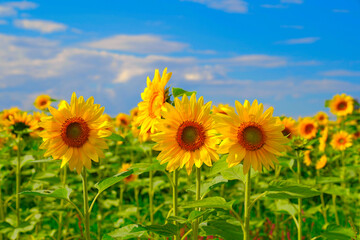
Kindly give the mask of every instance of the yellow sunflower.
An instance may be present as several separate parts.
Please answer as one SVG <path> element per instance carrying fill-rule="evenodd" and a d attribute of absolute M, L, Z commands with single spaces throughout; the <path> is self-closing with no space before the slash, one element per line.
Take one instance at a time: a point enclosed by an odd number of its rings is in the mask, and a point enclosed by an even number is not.
<path fill-rule="evenodd" d="M 115 123 L 116 121 L 116 126 L 127 127 L 128 127 L 130 123 L 130 119 L 129 115 L 128 115 L 124 113 L 120 113 L 116 116 Z"/>
<path fill-rule="evenodd" d="M 9 117 L 14 115 L 16 113 L 20 112 L 20 109 L 16 107 L 13 107 L 9 109 L 5 109 L 0 115 L 0 125 L 6 125 L 6 123 L 9 119 Z"/>
<path fill-rule="evenodd" d="M 311 160 L 310 155 L 311 151 L 310 150 L 306 150 L 305 152 L 304 150 L 304 159 L 303 161 L 306 166 L 310 166 L 312 161 Z"/>
<path fill-rule="evenodd" d="M 139 108 L 138 107 L 134 107 L 134 108 L 130 110 L 130 114 L 132 119 L 136 119 L 139 113 Z"/>
<path fill-rule="evenodd" d="M 70 170 L 76 169 L 77 173 L 80 174 L 84 165 L 87 169 L 91 169 L 91 160 L 98 162 L 100 158 L 105 157 L 102 149 L 107 149 L 108 147 L 105 141 L 104 137 L 111 135 L 111 131 L 107 130 L 111 126 L 107 121 L 103 121 L 101 117 L 105 109 L 98 104 L 94 104 L 94 98 L 90 97 L 86 102 L 82 96 L 78 98 L 73 92 L 70 105 L 66 101 L 58 110 L 50 106 L 49 110 L 52 116 L 42 119 L 40 126 L 45 129 L 40 134 L 44 141 L 40 147 L 42 149 L 47 149 L 44 155 L 46 157 L 51 155 L 55 159 L 62 159 L 61 168 L 68 162 Z"/>
<path fill-rule="evenodd" d="M 31 133 L 32 136 L 36 136 L 36 137 L 38 136 L 38 132 L 40 132 L 44 130 L 43 128 L 38 125 L 41 121 L 42 118 L 45 118 L 49 116 L 42 112 L 34 112 L 33 114 L 33 118 L 36 122 L 38 126 L 38 127 L 35 131 Z"/>
<path fill-rule="evenodd" d="M 354 102 L 352 97 L 347 95 L 343 93 L 344 94 L 338 95 L 340 94 L 335 95 L 331 101 L 330 102 L 330 111 L 334 114 L 338 116 L 344 116 L 352 113 L 354 108 Z"/>
<path fill-rule="evenodd" d="M 135 181 L 137 179 L 137 175 L 133 174 L 130 175 L 124 179 L 124 180 L 126 184 L 130 182 Z M 119 173 L 123 172 L 128 171 L 131 166 L 131 164 L 129 163 L 123 163 L 121 169 L 120 168 Z"/>
<path fill-rule="evenodd" d="M 219 114 L 219 113 L 214 116 L 216 123 L 216 128 L 224 140 L 220 144 L 218 152 L 221 154 L 229 153 L 227 160 L 229 167 L 235 166 L 243 161 L 243 170 L 244 174 L 247 174 L 251 166 L 256 170 L 262 171 L 262 166 L 265 166 L 268 170 L 270 167 L 274 168 L 273 162 L 278 162 L 276 155 L 281 155 L 286 149 L 284 144 L 288 142 L 288 140 L 282 133 L 284 127 L 276 118 L 272 116 L 273 112 L 272 106 L 263 113 L 263 104 L 259 104 L 255 99 L 251 106 L 247 99 L 243 105 L 237 101 L 235 103 L 237 114 L 233 111 L 226 112 L 229 115 Z"/>
<path fill-rule="evenodd" d="M 311 139 L 315 137 L 318 129 L 318 126 L 316 122 L 312 119 L 308 117 L 301 119 L 299 123 L 298 128 L 300 136 L 301 136 L 306 139 Z"/>
<path fill-rule="evenodd" d="M 155 125 L 161 118 L 161 110 L 164 110 L 165 102 L 166 102 L 168 93 L 165 87 L 168 82 L 170 78 L 172 73 L 167 73 L 167 68 L 165 68 L 161 77 L 159 71 L 159 69 L 155 70 L 154 78 L 152 82 L 148 76 L 147 81 L 147 86 L 144 91 L 141 95 L 143 101 L 138 104 L 139 111 L 137 121 L 141 127 L 140 134 L 144 134 L 150 129 L 151 133 L 154 133 L 156 129 Z"/>
<path fill-rule="evenodd" d="M 323 126 L 327 124 L 328 122 L 328 115 L 324 112 L 321 111 L 319 112 L 315 115 L 315 118 L 318 124 Z"/>
<path fill-rule="evenodd" d="M 48 95 L 39 95 L 35 100 L 34 105 L 36 108 L 40 110 L 44 110 L 48 108 L 51 104 L 51 97 Z"/>
<path fill-rule="evenodd" d="M 328 136 L 328 126 L 325 126 L 324 130 L 323 131 L 322 129 L 321 136 L 319 139 L 319 150 L 320 152 L 324 152 L 325 151 L 326 143 Z"/>
<path fill-rule="evenodd" d="M 227 111 L 234 111 L 234 108 L 230 106 L 228 105 L 230 104 L 220 104 L 217 106 L 213 105 L 212 112 L 214 114 L 218 113 L 227 114 Z"/>
<path fill-rule="evenodd" d="M 175 107 L 168 103 L 165 104 L 166 109 L 163 113 L 164 119 L 160 119 L 156 127 L 159 129 L 159 132 L 152 135 L 152 140 L 157 143 L 152 149 L 162 152 L 157 156 L 161 164 L 168 163 L 166 169 L 171 172 L 186 165 L 187 174 L 190 174 L 194 164 L 199 169 L 204 162 L 208 166 L 212 166 L 212 161 L 216 161 L 219 157 L 216 151 L 218 147 L 219 138 L 214 128 L 214 121 L 210 114 L 211 101 L 205 104 L 202 96 L 197 101 L 194 93 L 189 100 L 185 94 L 180 102 L 179 98 L 175 98 Z"/>
<path fill-rule="evenodd" d="M 291 139 L 292 137 L 297 135 L 296 121 L 293 118 L 289 117 L 285 117 L 281 120 L 281 124 L 285 125 L 284 126 L 284 130 L 282 132 L 284 136 L 287 136 L 287 138 Z"/>
<path fill-rule="evenodd" d="M 8 127 L 11 127 L 11 133 L 13 133 L 16 137 L 18 134 L 18 132 L 29 130 L 35 131 L 38 127 L 37 121 L 35 120 L 34 120 L 33 116 L 25 112 L 17 112 L 12 115 L 9 116 L 9 120 L 4 124 Z M 26 137 L 30 135 L 30 133 L 25 133 L 21 135 L 25 137 Z"/>
<path fill-rule="evenodd" d="M 317 170 L 320 169 L 324 168 L 327 162 L 327 158 L 326 155 L 323 155 L 320 159 L 316 164 L 316 168 Z"/>
<path fill-rule="evenodd" d="M 331 145 L 334 149 L 342 151 L 346 149 L 347 148 L 352 146 L 352 136 L 348 133 L 344 131 L 340 131 L 340 132 L 334 134 L 332 138 Z"/>

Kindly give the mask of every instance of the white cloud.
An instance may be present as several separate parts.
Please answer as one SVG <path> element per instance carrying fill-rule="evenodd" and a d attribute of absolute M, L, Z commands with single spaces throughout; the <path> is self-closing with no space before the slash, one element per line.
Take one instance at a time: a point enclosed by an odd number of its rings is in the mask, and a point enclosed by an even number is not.
<path fill-rule="evenodd" d="M 321 72 L 320 74 L 324 76 L 337 77 L 359 77 L 360 75 L 360 71 L 356 71 L 342 70 L 333 70 L 329 71 Z"/>
<path fill-rule="evenodd" d="M 173 41 L 169 41 L 164 39 L 160 36 L 148 34 L 144 34 L 142 35 L 118 35 L 103 39 L 98 41 L 92 42 L 85 44 L 85 46 L 94 48 L 110 50 L 115 50 L 136 53 L 163 53 L 178 52 L 183 50 L 189 45 L 179 42 Z"/>
<path fill-rule="evenodd" d="M 300 29 L 304 29 L 304 27 L 300 25 L 283 25 L 280 27 L 284 28 L 297 29 L 302 30 Z"/>
<path fill-rule="evenodd" d="M 198 3 L 206 5 L 209 8 L 220 10 L 230 13 L 247 13 L 248 11 L 248 3 L 242 0 L 181 0 L 184 1 L 189 1 Z"/>
<path fill-rule="evenodd" d="M 346 9 L 333 9 L 332 11 L 336 13 L 349 13 L 350 11 Z"/>
<path fill-rule="evenodd" d="M 303 0 L 281 0 L 282 3 L 299 4 L 302 4 L 303 2 Z"/>
<path fill-rule="evenodd" d="M 286 8 L 288 7 L 281 4 L 262 4 L 261 7 L 266 8 L 272 8 L 277 9 Z"/>
<path fill-rule="evenodd" d="M 277 42 L 277 44 L 286 44 L 290 45 L 297 44 L 311 44 L 316 42 L 321 39 L 318 37 L 305 37 L 307 38 L 290 39 L 282 41 Z"/>
<path fill-rule="evenodd" d="M 9 23 L 5 20 L 0 19 L 0 25 L 7 25 Z"/>
<path fill-rule="evenodd" d="M 22 10 L 34 9 L 38 7 L 38 4 L 34 3 L 35 2 L 24 1 L 20 1 L 18 2 L 8 2 L 4 3 L 4 5 L 14 8 L 16 8 Z"/>
<path fill-rule="evenodd" d="M 266 55 L 262 54 L 252 54 L 248 55 L 242 55 L 230 58 L 222 59 L 214 59 L 209 61 L 215 62 L 226 63 L 224 64 L 235 66 L 244 66 L 261 67 L 268 68 L 279 67 L 287 65 L 287 61 L 286 58 L 277 56 Z"/>
<path fill-rule="evenodd" d="M 4 6 L 0 5 L 0 17 L 4 17 L 16 15 L 17 13 L 17 11 L 13 8 L 8 6 Z"/>
<path fill-rule="evenodd" d="M 30 30 L 38 31 L 46 34 L 55 32 L 64 31 L 67 29 L 67 26 L 61 23 L 57 23 L 52 21 L 40 20 L 32 20 L 26 19 L 22 20 L 18 19 L 14 21 L 14 25 L 19 28 Z"/>

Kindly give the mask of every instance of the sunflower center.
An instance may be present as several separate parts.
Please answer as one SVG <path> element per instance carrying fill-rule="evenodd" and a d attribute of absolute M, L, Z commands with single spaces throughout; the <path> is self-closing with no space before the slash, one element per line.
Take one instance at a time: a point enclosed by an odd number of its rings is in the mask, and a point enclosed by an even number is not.
<path fill-rule="evenodd" d="M 338 103 L 337 108 L 339 110 L 345 110 L 347 106 L 347 102 L 343 101 L 342 101 Z"/>
<path fill-rule="evenodd" d="M 291 132 L 289 128 L 285 127 L 283 131 L 282 132 L 283 136 L 288 136 L 286 137 L 291 138 Z"/>
<path fill-rule="evenodd" d="M 123 125 L 127 125 L 127 121 L 125 119 L 121 119 L 121 124 Z"/>
<path fill-rule="evenodd" d="M 345 139 L 341 138 L 338 140 L 339 145 L 340 144 L 344 144 L 345 143 Z"/>
<path fill-rule="evenodd" d="M 263 130 L 261 126 L 258 124 L 254 122 L 246 122 L 241 124 L 238 130 L 237 136 L 239 144 L 245 148 L 246 150 L 253 151 L 260 149 L 265 144 L 265 140 L 266 138 Z"/>
<path fill-rule="evenodd" d="M 306 134 L 310 134 L 314 128 L 314 125 L 312 124 L 306 124 L 305 128 L 305 132 Z"/>
<path fill-rule="evenodd" d="M 320 116 L 319 119 L 320 121 L 324 120 L 324 116 Z"/>
<path fill-rule="evenodd" d="M 148 106 L 149 116 L 152 118 L 156 118 L 155 111 L 159 109 L 160 108 L 160 104 L 163 104 L 164 102 L 162 98 L 161 100 L 161 96 L 159 92 L 156 92 L 152 94 L 149 100 L 149 108 Z"/>
<path fill-rule="evenodd" d="M 47 104 L 47 100 L 44 100 L 40 101 L 40 106 L 43 106 Z"/>
<path fill-rule="evenodd" d="M 176 139 L 178 143 L 181 148 L 187 151 L 194 151 L 198 149 L 202 146 L 204 145 L 205 140 L 206 136 L 205 135 L 205 131 L 202 125 L 196 122 L 192 121 L 186 121 L 182 123 L 178 129 Z"/>
<path fill-rule="evenodd" d="M 67 119 L 62 126 L 61 135 L 63 140 L 68 146 L 73 147 L 80 147 L 84 144 L 85 144 L 88 139 L 90 130 L 87 124 L 82 118 L 78 117 L 72 117 L 74 118 Z"/>

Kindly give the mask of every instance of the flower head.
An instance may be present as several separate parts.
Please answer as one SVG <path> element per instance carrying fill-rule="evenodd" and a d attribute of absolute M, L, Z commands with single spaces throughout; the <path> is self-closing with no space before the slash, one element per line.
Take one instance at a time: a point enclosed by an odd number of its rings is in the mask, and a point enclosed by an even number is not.
<path fill-rule="evenodd" d="M 324 154 L 316 164 L 316 169 L 320 169 L 324 168 L 327 162 L 327 158 L 325 154 Z"/>
<path fill-rule="evenodd" d="M 229 167 L 235 166 L 243 161 L 243 171 L 245 175 L 248 172 L 251 165 L 255 170 L 262 171 L 262 166 L 264 166 L 268 169 L 274 166 L 273 162 L 278 162 L 276 155 L 281 155 L 285 148 L 284 144 L 288 142 L 288 140 L 283 134 L 284 127 L 276 118 L 272 116 L 273 112 L 273 108 L 272 107 L 263 112 L 263 104 L 258 104 L 257 99 L 250 105 L 249 101 L 246 100 L 243 106 L 239 101 L 235 102 L 236 111 L 228 111 L 228 115 L 218 114 L 214 117 L 216 121 L 216 128 L 224 140 L 220 144 L 218 152 L 221 154 L 229 153 L 227 160 Z"/>
<path fill-rule="evenodd" d="M 323 126 L 327 124 L 328 122 L 328 115 L 324 112 L 321 111 L 319 112 L 315 115 L 315 118 L 318 124 Z"/>
<path fill-rule="evenodd" d="M 130 119 L 129 115 L 128 115 L 124 113 L 120 113 L 116 116 L 115 121 L 117 126 L 126 127 L 128 127 L 130 123 Z"/>
<path fill-rule="evenodd" d="M 51 104 L 51 97 L 48 95 L 39 95 L 35 100 L 34 105 L 36 108 L 40 110 L 44 110 L 48 108 Z"/>
<path fill-rule="evenodd" d="M 321 137 L 319 139 L 319 150 L 320 152 L 324 152 L 325 150 L 327 140 L 328 136 L 328 126 L 324 126 L 326 127 L 323 129 L 321 133 Z"/>
<path fill-rule="evenodd" d="M 344 116 L 352 113 L 354 108 L 354 101 L 352 97 L 347 95 L 343 93 L 344 94 L 338 95 L 340 94 L 335 95 L 331 101 L 330 102 L 330 111 L 334 114 L 338 116 Z"/>
<path fill-rule="evenodd" d="M 204 105 L 203 97 L 200 97 L 197 102 L 195 94 L 190 97 L 190 101 L 185 94 L 180 101 L 179 98 L 175 98 L 175 107 L 168 103 L 165 104 L 166 109 L 163 113 L 163 117 L 156 126 L 160 131 L 152 136 L 152 140 L 157 143 L 152 149 L 162 152 L 157 156 L 161 164 L 168 163 L 166 168 L 171 172 L 186 165 L 186 169 L 189 175 L 194 164 L 199 169 L 204 162 L 208 166 L 212 166 L 212 161 L 216 161 L 219 157 L 216 151 L 218 145 L 219 139 L 214 129 L 214 121 L 210 114 L 211 101 Z"/>
<path fill-rule="evenodd" d="M 284 117 L 281 121 L 281 122 L 284 126 L 284 130 L 282 131 L 283 135 L 291 139 L 292 137 L 297 135 L 296 121 L 293 118 L 289 117 Z"/>
<path fill-rule="evenodd" d="M 306 139 L 311 139 L 315 137 L 318 129 L 318 126 L 316 122 L 311 118 L 307 117 L 300 120 L 299 125 L 298 127 L 300 136 L 301 136 Z"/>
<path fill-rule="evenodd" d="M 167 73 L 167 69 L 165 68 L 162 76 L 160 76 L 159 70 L 155 70 L 155 74 L 152 82 L 148 76 L 147 81 L 147 86 L 144 91 L 141 95 L 143 101 L 138 104 L 139 111 L 137 119 L 138 125 L 141 126 L 140 135 L 144 134 L 150 129 L 151 133 L 155 133 L 156 129 L 156 125 L 161 118 L 161 110 L 165 110 L 165 103 L 167 99 L 167 91 L 165 87 L 171 76 L 171 73 Z"/>
<path fill-rule="evenodd" d="M 334 134 L 330 143 L 331 145 L 334 149 L 342 151 L 346 149 L 347 148 L 352 146 L 352 136 L 348 133 L 344 131 L 340 131 L 340 132 Z"/>
<path fill-rule="evenodd" d="M 135 181 L 137 179 L 137 175 L 133 174 L 130 175 L 124 179 L 124 180 L 126 184 L 130 182 Z M 128 171 L 131 166 L 131 164 L 129 163 L 123 163 L 121 169 L 120 168 L 119 173 L 123 172 Z"/>
<path fill-rule="evenodd" d="M 234 108 L 230 106 L 227 104 L 220 104 L 217 106 L 213 105 L 212 112 L 214 114 L 218 113 L 227 114 L 227 111 L 234 111 Z"/>
<path fill-rule="evenodd" d="M 76 169 L 79 175 L 84 165 L 87 169 L 91 169 L 91 160 L 98 162 L 100 158 L 105 157 L 102 150 L 108 148 L 107 144 L 103 138 L 111 135 L 111 131 L 107 129 L 112 127 L 107 121 L 103 121 L 101 117 L 105 109 L 98 104 L 94 104 L 94 100 L 91 96 L 86 102 L 82 96 L 78 98 L 73 92 L 70 105 L 66 101 L 58 110 L 50 106 L 49 111 L 53 115 L 42 119 L 40 126 L 45 129 L 39 135 L 45 140 L 39 148 L 47 150 L 44 155 L 46 157 L 51 155 L 55 159 L 62 159 L 61 168 L 69 162 L 70 171 Z"/>
<path fill-rule="evenodd" d="M 18 133 L 25 131 L 22 135 L 23 136 L 28 136 L 31 134 L 28 132 L 26 132 L 27 130 L 34 131 L 38 128 L 38 125 L 36 120 L 34 120 L 33 116 L 25 112 L 17 112 L 9 116 L 9 120 L 5 122 L 5 126 L 11 127 L 11 133 L 15 135 L 16 136 L 18 136 Z"/>
<path fill-rule="evenodd" d="M 310 150 L 306 150 L 305 152 L 304 150 L 304 159 L 303 161 L 306 166 L 310 166 L 312 161 L 311 160 L 310 155 L 311 151 Z"/>

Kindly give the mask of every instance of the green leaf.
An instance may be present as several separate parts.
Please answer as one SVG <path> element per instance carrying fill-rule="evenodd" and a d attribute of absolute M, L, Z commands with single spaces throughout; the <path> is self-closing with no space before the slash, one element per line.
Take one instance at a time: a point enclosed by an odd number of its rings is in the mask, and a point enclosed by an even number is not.
<path fill-rule="evenodd" d="M 171 222 L 175 222 L 173 221 L 180 223 L 180 224 L 184 224 L 188 222 L 188 219 L 182 217 L 176 216 L 169 216 L 167 219 L 167 221 Z"/>
<path fill-rule="evenodd" d="M 216 177 L 211 180 L 212 181 L 206 182 L 201 184 L 200 189 L 200 196 L 202 197 L 207 193 L 209 192 L 216 187 L 229 181 L 225 179 L 224 180 L 223 176 L 216 176 Z M 195 193 L 196 189 L 195 185 L 194 185 L 188 190 Z"/>
<path fill-rule="evenodd" d="M 62 199 L 70 201 L 70 198 L 69 198 L 72 191 L 72 189 L 68 188 L 58 188 L 60 189 L 52 190 L 45 190 L 29 191 L 25 191 L 20 193 L 20 194 L 27 195 L 38 196 L 49 197 L 53 198 Z"/>
<path fill-rule="evenodd" d="M 96 183 L 94 187 L 98 189 L 99 193 L 103 192 L 105 190 L 115 184 L 121 181 L 132 174 L 133 172 L 133 170 L 129 170 L 129 171 L 122 172 L 113 176 L 109 178 L 104 179 L 97 183 Z"/>
<path fill-rule="evenodd" d="M 215 221 L 210 221 L 200 224 L 200 229 L 204 231 L 206 234 L 206 236 L 215 236 L 223 238 L 225 240 L 243 239 L 243 233 L 240 225 L 235 225 L 228 222 L 224 220 L 213 220 Z"/>
<path fill-rule="evenodd" d="M 338 183 L 344 181 L 340 178 L 338 177 L 323 177 L 317 176 L 316 179 L 316 183 L 319 184 L 334 183 Z"/>
<path fill-rule="evenodd" d="M 233 204 L 235 201 L 235 200 L 228 202 L 223 198 L 219 197 L 208 197 L 210 198 L 205 198 L 201 200 L 196 201 L 192 201 L 186 202 L 179 206 L 182 208 L 199 208 L 197 207 L 204 208 L 220 208 L 231 209 Z"/>
<path fill-rule="evenodd" d="M 172 88 L 172 94 L 174 98 L 176 97 L 180 97 L 184 95 L 185 93 L 187 96 L 191 96 L 194 92 L 196 95 L 196 91 L 189 92 L 189 91 L 184 90 L 180 88 Z"/>
<path fill-rule="evenodd" d="M 204 215 L 209 214 L 215 211 L 212 209 L 207 209 L 204 211 L 196 211 L 196 210 L 191 212 L 188 217 L 188 222 L 190 222 L 190 223 L 194 221 L 194 220 L 199 218 L 203 216 Z"/>
<path fill-rule="evenodd" d="M 166 236 L 172 236 L 177 234 L 177 229 L 176 225 L 169 223 L 168 223 L 164 225 L 156 225 L 142 226 L 145 228 L 149 231 L 153 232 L 159 235 Z"/>
<path fill-rule="evenodd" d="M 136 224 L 131 224 L 116 230 L 103 236 L 102 240 L 125 239 L 130 239 L 139 238 L 146 234 L 146 229 L 143 227 Z"/>
<path fill-rule="evenodd" d="M 316 196 L 320 195 L 320 192 L 306 185 L 296 183 L 284 180 L 276 180 L 278 181 L 273 181 L 269 184 L 267 197 L 279 199 L 303 198 L 307 198 Z"/>
<path fill-rule="evenodd" d="M 125 139 L 121 136 L 115 133 L 111 133 L 113 134 L 105 138 L 106 139 L 117 141 L 125 141 Z"/>
<path fill-rule="evenodd" d="M 295 216 L 297 213 L 297 208 L 291 203 L 290 203 L 288 199 L 283 199 L 275 201 L 275 203 L 277 211 L 284 212 L 285 212 L 291 215 L 291 216 Z"/>
<path fill-rule="evenodd" d="M 344 196 L 348 195 L 349 191 L 349 189 L 346 189 L 341 187 L 337 185 L 327 185 L 322 189 L 322 193 L 323 192 L 327 194 L 340 196 Z"/>
<path fill-rule="evenodd" d="M 330 104 L 331 100 L 325 100 L 325 105 L 323 106 L 328 107 L 330 106 Z"/>
<path fill-rule="evenodd" d="M 228 168 L 222 171 L 221 173 L 224 178 L 228 180 L 239 180 L 243 182 L 244 184 L 246 181 L 246 175 L 244 175 L 243 170 L 243 165 L 237 165 L 230 168 Z M 251 174 L 251 178 L 255 177 L 258 173 L 259 172 L 254 172 Z"/>
<path fill-rule="evenodd" d="M 132 164 L 130 168 L 131 169 L 133 169 L 134 173 L 135 174 L 139 175 L 146 172 L 153 171 L 164 171 L 166 167 L 166 165 L 161 165 L 159 161 L 158 160 L 154 160 L 153 163 L 140 163 Z"/>
<path fill-rule="evenodd" d="M 334 225 L 336 224 L 332 224 L 328 226 L 326 230 L 322 235 L 324 237 L 328 239 L 335 240 L 345 240 L 354 239 L 356 233 L 350 228 L 345 228 L 340 226 Z"/>

